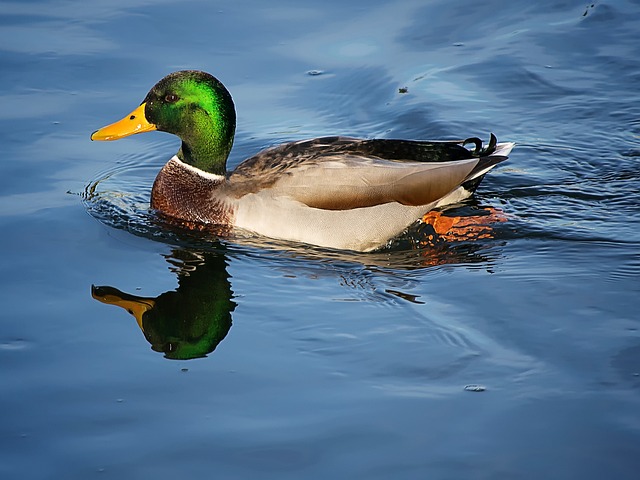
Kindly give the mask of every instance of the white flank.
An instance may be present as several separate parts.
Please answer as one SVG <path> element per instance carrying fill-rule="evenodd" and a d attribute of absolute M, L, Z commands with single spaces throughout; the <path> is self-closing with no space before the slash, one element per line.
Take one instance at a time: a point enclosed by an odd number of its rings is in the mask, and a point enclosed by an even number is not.
<path fill-rule="evenodd" d="M 344 250 L 369 251 L 384 245 L 390 239 L 396 236 L 434 206 L 434 204 L 415 207 L 402 205 L 395 202 L 369 207 L 346 210 L 328 210 L 312 208 L 286 197 L 271 197 L 268 192 L 247 195 L 239 201 L 236 212 L 235 226 L 250 231 L 269 237 L 300 242 Z"/>

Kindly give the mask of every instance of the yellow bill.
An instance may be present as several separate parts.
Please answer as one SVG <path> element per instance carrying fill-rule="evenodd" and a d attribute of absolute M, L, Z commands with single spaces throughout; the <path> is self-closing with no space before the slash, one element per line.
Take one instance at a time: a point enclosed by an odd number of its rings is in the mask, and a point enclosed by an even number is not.
<path fill-rule="evenodd" d="M 155 299 L 144 297 L 139 297 L 127 294 L 112 287 L 104 286 L 97 287 L 92 285 L 91 292 L 94 299 L 106 304 L 119 306 L 135 317 L 140 328 L 144 333 L 143 322 L 143 314 L 155 307 Z"/>
<path fill-rule="evenodd" d="M 145 107 L 146 103 L 143 103 L 127 116 L 120 120 L 112 124 L 106 126 L 94 132 L 91 136 L 91 140 L 98 141 L 111 141 L 126 137 L 134 134 L 152 131 L 157 129 L 156 125 L 148 122 L 145 116 Z"/>

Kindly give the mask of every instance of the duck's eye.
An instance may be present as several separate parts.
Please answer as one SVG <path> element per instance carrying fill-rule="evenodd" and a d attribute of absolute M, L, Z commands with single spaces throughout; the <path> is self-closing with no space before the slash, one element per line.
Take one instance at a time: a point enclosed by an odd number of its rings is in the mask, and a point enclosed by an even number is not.
<path fill-rule="evenodd" d="M 169 103 L 175 103 L 180 98 L 175 94 L 167 94 L 165 97 L 165 101 Z"/>

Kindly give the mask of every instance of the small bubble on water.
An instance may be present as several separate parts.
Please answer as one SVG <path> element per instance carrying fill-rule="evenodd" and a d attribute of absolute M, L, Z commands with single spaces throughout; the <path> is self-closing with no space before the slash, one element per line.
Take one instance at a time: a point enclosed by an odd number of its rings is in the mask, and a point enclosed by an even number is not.
<path fill-rule="evenodd" d="M 486 389 L 486 387 L 482 385 L 474 384 L 469 384 L 471 385 L 466 385 L 464 388 L 465 391 L 474 392 L 484 392 Z"/>
<path fill-rule="evenodd" d="M 21 339 L 14 339 L 16 340 L 11 340 L 0 342 L 0 350 L 11 351 L 23 350 L 23 349 L 27 348 L 28 344 L 27 342 Z"/>

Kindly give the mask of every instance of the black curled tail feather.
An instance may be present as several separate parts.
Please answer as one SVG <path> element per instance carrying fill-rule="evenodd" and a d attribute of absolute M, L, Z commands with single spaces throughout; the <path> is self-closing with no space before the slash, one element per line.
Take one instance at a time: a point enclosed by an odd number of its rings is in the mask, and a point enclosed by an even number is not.
<path fill-rule="evenodd" d="M 482 181 L 484 177 L 492 167 L 508 159 L 508 157 L 503 155 L 480 156 L 478 163 L 470 173 L 465 181 L 460 185 L 469 192 L 474 193 Z M 492 150 L 495 151 L 495 146 Z"/>
<path fill-rule="evenodd" d="M 495 135 L 491 132 L 489 143 L 484 147 L 481 139 L 477 137 L 472 137 L 465 140 L 460 143 L 464 146 L 471 143 L 475 144 L 475 148 L 472 152 L 473 155 L 479 157 L 488 156 L 495 152 L 497 144 L 497 139 Z"/>

